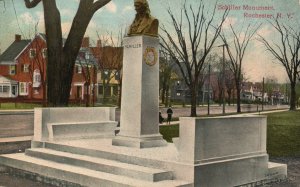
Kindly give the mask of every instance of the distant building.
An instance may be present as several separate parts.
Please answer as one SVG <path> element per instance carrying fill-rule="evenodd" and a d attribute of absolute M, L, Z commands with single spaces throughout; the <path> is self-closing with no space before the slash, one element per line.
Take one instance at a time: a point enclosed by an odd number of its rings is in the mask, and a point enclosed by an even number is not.
<path fill-rule="evenodd" d="M 266 89 L 263 93 L 263 87 L 262 83 L 256 82 L 257 83 L 247 82 L 243 82 L 241 87 L 241 91 L 240 96 L 241 94 L 241 100 L 244 101 L 248 102 L 259 101 L 269 102 L 269 97 L 267 91 L 266 93 Z"/>
<path fill-rule="evenodd" d="M 177 76 L 175 78 L 172 82 L 172 84 L 170 87 L 170 99 L 174 102 L 189 104 L 191 101 L 191 95 L 189 87 L 186 84 L 183 77 L 178 65 L 176 63 L 173 68 L 173 70 Z M 214 98 L 214 91 L 213 86 L 215 83 L 213 74 L 211 74 L 210 77 L 210 84 L 209 81 L 209 76 L 207 75 L 203 75 L 202 78 L 202 82 L 203 84 L 199 86 L 198 93 L 197 104 L 204 104 L 208 102 L 208 100 L 213 100 Z"/>
<path fill-rule="evenodd" d="M 119 98 L 119 96 L 121 88 L 121 73 L 123 62 L 123 47 L 119 47 L 105 46 L 102 45 L 101 40 L 98 40 L 96 46 L 94 47 L 90 47 L 91 51 L 93 55 L 97 60 L 98 64 L 97 79 L 97 97 L 99 102 L 102 102 L 104 97 L 108 100 L 117 101 Z"/>
<path fill-rule="evenodd" d="M 42 101 L 46 96 L 46 83 L 47 51 L 46 38 L 44 34 L 39 33 L 31 40 L 23 40 L 20 35 L 15 35 L 15 41 L 4 51 L 0 57 L 0 98 L 16 98 L 26 100 L 31 100 Z M 87 79 L 86 75 L 89 74 L 92 78 L 92 82 L 96 80 L 95 67 L 96 69 L 96 59 L 93 57 L 91 52 L 86 48 L 81 48 L 75 64 L 74 73 L 70 95 L 70 100 L 84 100 L 87 93 L 92 94 L 90 90 L 83 89 L 86 84 L 87 86 Z"/>

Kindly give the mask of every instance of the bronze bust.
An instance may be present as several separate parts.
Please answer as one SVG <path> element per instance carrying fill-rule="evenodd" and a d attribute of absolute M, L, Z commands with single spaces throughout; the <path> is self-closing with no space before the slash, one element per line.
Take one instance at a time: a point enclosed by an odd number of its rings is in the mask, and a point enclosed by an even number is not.
<path fill-rule="evenodd" d="M 150 11 L 148 2 L 146 1 L 148 0 L 134 0 L 134 4 L 136 12 L 137 12 L 134 20 L 129 29 L 128 36 L 145 35 L 158 37 L 158 27 L 159 23 L 158 19 L 155 18 L 150 15 Z"/>

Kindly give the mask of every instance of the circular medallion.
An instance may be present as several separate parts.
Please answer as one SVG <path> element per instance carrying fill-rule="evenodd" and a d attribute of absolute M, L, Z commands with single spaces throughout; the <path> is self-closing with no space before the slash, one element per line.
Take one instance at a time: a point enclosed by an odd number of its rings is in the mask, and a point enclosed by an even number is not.
<path fill-rule="evenodd" d="M 151 66 L 155 65 L 158 59 L 158 57 L 156 49 L 153 47 L 147 47 L 144 52 L 144 53 L 143 57 L 146 64 L 150 66 Z"/>

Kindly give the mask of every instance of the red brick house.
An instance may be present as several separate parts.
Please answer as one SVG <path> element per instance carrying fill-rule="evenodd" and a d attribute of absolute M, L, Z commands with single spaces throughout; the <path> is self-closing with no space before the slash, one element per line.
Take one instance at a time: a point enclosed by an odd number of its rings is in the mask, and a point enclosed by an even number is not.
<path fill-rule="evenodd" d="M 3 53 L 0 57 L 0 98 L 15 98 L 27 100 L 33 100 L 42 101 L 46 96 L 46 82 L 47 52 L 45 34 L 38 34 L 31 40 L 22 40 L 20 35 L 15 35 L 15 40 Z M 93 96 L 93 85 L 96 81 L 96 61 L 89 49 L 82 47 L 77 58 L 74 70 L 74 74 L 72 84 L 72 88 L 70 94 L 70 100 L 85 100 L 88 94 Z"/>

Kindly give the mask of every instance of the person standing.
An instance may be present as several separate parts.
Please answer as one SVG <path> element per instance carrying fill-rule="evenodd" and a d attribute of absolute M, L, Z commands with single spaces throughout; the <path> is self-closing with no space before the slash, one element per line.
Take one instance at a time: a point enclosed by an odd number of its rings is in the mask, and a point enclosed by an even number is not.
<path fill-rule="evenodd" d="M 159 110 L 159 123 L 162 124 L 164 120 L 164 118 L 162 116 L 161 112 Z"/>
<path fill-rule="evenodd" d="M 169 126 L 172 118 L 173 111 L 170 106 L 167 110 L 167 117 L 168 115 L 167 120 L 167 124 L 169 124 Z"/>

